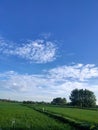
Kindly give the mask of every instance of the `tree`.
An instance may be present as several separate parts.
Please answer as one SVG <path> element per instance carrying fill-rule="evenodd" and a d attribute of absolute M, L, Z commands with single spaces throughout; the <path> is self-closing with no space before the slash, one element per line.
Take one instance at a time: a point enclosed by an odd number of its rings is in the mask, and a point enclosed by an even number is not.
<path fill-rule="evenodd" d="M 71 93 L 70 97 L 71 103 L 72 105 L 82 107 L 94 107 L 96 104 L 96 98 L 93 92 L 89 90 L 85 89 L 86 90 L 80 89 L 81 90 L 77 89 L 74 89 Z"/>
<path fill-rule="evenodd" d="M 66 102 L 66 98 L 56 97 L 58 98 L 54 98 L 52 102 L 51 103 L 51 104 L 58 105 L 65 105 L 67 101 Z"/>

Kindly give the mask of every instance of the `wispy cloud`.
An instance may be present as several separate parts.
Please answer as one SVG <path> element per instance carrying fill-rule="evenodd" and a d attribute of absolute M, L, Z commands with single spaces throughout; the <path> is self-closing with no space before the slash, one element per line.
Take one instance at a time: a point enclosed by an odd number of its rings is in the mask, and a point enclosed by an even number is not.
<path fill-rule="evenodd" d="M 71 81 L 71 79 L 75 80 L 84 81 L 89 79 L 92 78 L 98 77 L 98 67 L 97 67 L 93 64 L 85 64 L 87 65 L 80 64 L 77 64 L 69 66 L 64 65 L 66 66 L 61 66 L 56 68 L 52 68 L 54 69 L 49 70 L 50 76 L 57 79 L 65 79 L 70 78 Z"/>
<path fill-rule="evenodd" d="M 0 85 L 2 89 L 15 91 L 21 93 L 21 92 L 23 93 L 27 92 L 28 93 L 32 93 L 32 95 L 35 95 L 36 98 L 38 95 L 43 96 L 44 94 L 47 98 L 49 97 L 58 96 L 62 96 L 66 95 L 68 97 L 71 91 L 76 88 L 84 88 L 91 90 L 95 92 L 98 92 L 98 83 L 94 84 L 89 83 L 90 80 L 98 77 L 98 67 L 97 67 L 93 64 L 89 64 L 85 65 L 81 64 L 77 64 L 73 65 L 67 66 L 66 65 L 51 69 L 41 75 L 40 74 L 34 75 L 35 74 L 30 75 L 26 74 L 20 74 L 13 71 L 6 72 L 4 73 L 0 73 Z"/>
<path fill-rule="evenodd" d="M 18 57 L 31 61 L 29 62 L 41 63 L 45 63 L 54 61 L 56 58 L 57 48 L 54 42 L 50 41 L 42 40 L 36 40 L 34 41 L 30 40 L 24 43 L 20 44 L 16 44 L 9 41 L 5 41 L 5 40 L 1 38 L 0 41 L 0 53 L 2 53 L 6 55 L 18 56 Z"/>

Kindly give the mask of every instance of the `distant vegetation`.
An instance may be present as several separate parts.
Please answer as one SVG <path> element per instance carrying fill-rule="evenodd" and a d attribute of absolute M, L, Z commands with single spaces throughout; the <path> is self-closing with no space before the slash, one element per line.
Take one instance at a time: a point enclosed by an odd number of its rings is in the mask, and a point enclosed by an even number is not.
<path fill-rule="evenodd" d="M 55 98 L 50 102 L 52 103 L 50 104 L 57 105 L 66 105 L 70 106 L 83 107 L 84 108 L 85 107 L 90 108 L 88 107 L 92 108 L 90 107 L 96 107 L 96 98 L 93 92 L 89 90 L 85 89 L 86 90 L 80 89 L 76 89 L 72 90 L 72 91 L 69 98 L 71 101 L 72 102 L 67 102 L 66 98 L 63 98 L 59 97 Z M 23 101 L 24 104 L 49 104 L 51 103 L 43 102 L 45 101 L 40 102 L 28 101 Z"/>
<path fill-rule="evenodd" d="M 65 98 L 57 97 L 59 98 L 54 98 L 52 102 L 51 103 L 51 104 L 56 105 L 66 105 L 67 101 L 66 98 Z"/>
<path fill-rule="evenodd" d="M 57 97 L 53 99 L 50 103 L 48 102 L 49 103 L 42 101 L 41 102 L 35 101 L 23 101 L 23 104 L 48 104 L 57 105 L 61 105 L 61 106 L 63 105 L 76 107 L 87 108 L 85 107 L 90 108 L 96 107 L 96 97 L 92 91 L 85 89 L 86 90 L 80 89 L 75 89 L 73 90 L 72 90 L 70 95 L 69 98 L 71 101 L 72 102 L 67 102 L 66 98 Z M 0 101 L 7 102 L 20 102 L 18 101 L 8 99 L 0 99 Z"/>
<path fill-rule="evenodd" d="M 71 103 L 73 106 L 86 107 L 95 107 L 96 105 L 96 98 L 93 92 L 86 89 L 85 90 L 81 89 L 74 89 L 71 93 L 70 97 Z"/>

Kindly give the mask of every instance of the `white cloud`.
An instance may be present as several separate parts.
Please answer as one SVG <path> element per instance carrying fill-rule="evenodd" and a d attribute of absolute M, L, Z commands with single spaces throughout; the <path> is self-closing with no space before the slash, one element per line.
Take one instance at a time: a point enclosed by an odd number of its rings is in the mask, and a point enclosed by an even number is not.
<path fill-rule="evenodd" d="M 69 78 L 75 80 L 84 81 L 89 79 L 92 78 L 98 77 L 98 67 L 97 67 L 93 64 L 89 64 L 85 65 L 81 64 L 77 64 L 75 65 L 68 66 L 64 65 L 66 66 L 62 66 L 55 68 L 54 68 L 50 70 L 49 69 L 50 77 L 52 77 L 58 79 L 63 79 L 63 80 L 67 78 Z"/>
<path fill-rule="evenodd" d="M 49 41 L 39 40 L 31 41 L 31 40 L 26 43 L 22 44 L 18 44 L 20 45 L 16 44 L 12 43 L 13 42 L 5 41 L 4 39 L 0 39 L 0 53 L 2 53 L 8 55 L 19 56 L 17 57 L 23 58 L 30 61 L 31 62 L 40 63 L 44 63 L 51 62 L 56 59 L 56 56 L 57 48 L 54 42 Z"/>
<path fill-rule="evenodd" d="M 81 64 L 75 64 L 77 65 L 67 66 L 63 66 L 52 69 L 46 72 L 41 75 L 40 74 L 34 75 L 35 74 L 30 75 L 26 74 L 19 74 L 13 71 L 6 72 L 4 73 L 0 73 L 0 86 L 2 90 L 7 90 L 15 92 L 18 93 L 16 94 L 22 93 L 20 94 L 27 93 L 28 96 L 35 96 L 35 99 L 39 97 L 42 97 L 45 96 L 45 101 L 47 96 L 47 100 L 51 98 L 48 97 L 55 97 L 59 96 L 68 97 L 69 96 L 71 91 L 76 88 L 81 89 L 81 88 L 86 89 L 88 89 L 96 93 L 97 98 L 98 100 L 98 82 L 94 83 L 95 82 L 91 83 L 89 82 L 93 77 L 93 80 L 98 77 L 98 67 L 94 66 L 96 65 L 89 64 L 85 65 Z M 40 98 L 38 99 L 42 100 Z"/>

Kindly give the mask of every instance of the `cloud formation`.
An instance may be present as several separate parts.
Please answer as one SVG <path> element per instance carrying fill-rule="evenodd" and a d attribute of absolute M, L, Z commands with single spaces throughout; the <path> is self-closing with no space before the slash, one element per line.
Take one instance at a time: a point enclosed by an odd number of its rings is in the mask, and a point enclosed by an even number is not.
<path fill-rule="evenodd" d="M 32 93 L 33 96 L 34 94 L 36 98 L 39 94 L 41 96 L 46 95 L 47 97 L 47 98 L 55 96 L 62 96 L 66 94 L 68 96 L 73 89 L 77 88 L 82 89 L 80 88 L 86 89 L 84 88 L 91 90 L 95 92 L 98 92 L 98 86 L 97 88 L 98 82 L 95 84 L 93 84 L 89 83 L 90 79 L 94 79 L 98 77 L 98 67 L 92 64 L 82 65 L 84 64 L 77 64 L 73 65 L 67 66 L 62 66 L 48 70 L 45 73 L 41 74 L 34 75 L 33 73 L 32 75 L 26 74 L 20 74 L 13 71 L 6 72 L 4 73 L 0 73 L 0 85 L 2 89 L 9 90 L 16 92 L 23 93 Z"/>
<path fill-rule="evenodd" d="M 29 40 L 28 42 L 22 44 L 18 44 L 20 45 L 7 41 L 5 41 L 5 40 L 1 38 L 0 41 L 0 53 L 1 53 L 11 56 L 17 56 L 24 59 L 31 61 L 29 62 L 41 63 L 45 63 L 54 61 L 56 58 L 57 47 L 56 46 L 54 42 L 42 40 L 37 40 L 33 41 Z"/>
<path fill-rule="evenodd" d="M 73 79 L 73 80 L 84 81 L 89 79 L 92 78 L 98 77 L 98 67 L 97 67 L 93 64 L 85 64 L 87 65 L 80 64 L 76 64 L 72 66 L 66 66 L 66 65 L 51 69 L 50 71 L 49 69 L 50 77 L 52 77 L 58 79 L 65 79 L 70 78 L 70 80 Z"/>

